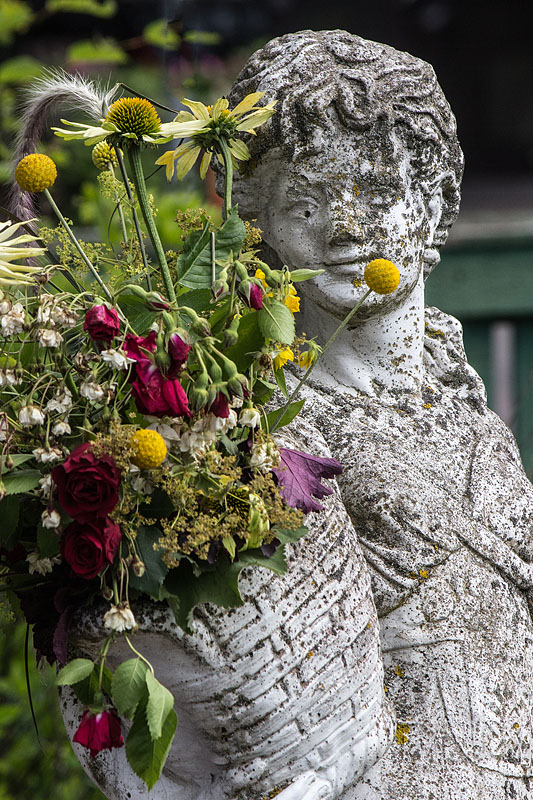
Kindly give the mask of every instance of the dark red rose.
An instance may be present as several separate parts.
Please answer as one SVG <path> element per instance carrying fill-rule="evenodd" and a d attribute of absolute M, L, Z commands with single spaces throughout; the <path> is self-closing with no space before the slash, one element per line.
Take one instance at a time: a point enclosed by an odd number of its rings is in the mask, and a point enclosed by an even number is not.
<path fill-rule="evenodd" d="M 117 311 L 104 305 L 95 305 L 87 312 L 84 323 L 84 330 L 88 332 L 91 339 L 95 341 L 102 341 L 109 342 L 119 333 L 120 327 L 119 319 Z"/>
<path fill-rule="evenodd" d="M 83 713 L 80 725 L 73 738 L 73 741 L 89 749 L 91 758 L 93 758 L 102 750 L 122 747 L 124 743 L 121 731 L 121 724 L 119 718 L 114 710 L 103 711 L 95 715 L 88 710 Z"/>
<path fill-rule="evenodd" d="M 55 467 L 51 472 L 52 478 L 57 488 L 57 496 L 62 507 L 70 516 L 79 521 L 89 520 L 109 514 L 115 506 L 119 496 L 118 492 L 121 478 L 120 472 L 111 456 L 104 454 L 98 457 L 92 452 L 90 443 L 84 443 L 75 448 L 65 462 Z"/>
<path fill-rule="evenodd" d="M 229 415 L 229 402 L 227 397 L 220 391 L 216 396 L 213 402 L 209 408 L 209 411 L 219 418 L 227 418 Z"/>
<path fill-rule="evenodd" d="M 66 529 L 60 541 L 60 548 L 63 558 L 69 565 L 75 575 L 86 580 L 90 580 L 96 577 L 104 567 L 113 562 L 121 540 L 121 532 L 119 526 L 108 518 L 99 517 L 92 522 L 84 522 L 74 521 Z"/>
<path fill-rule="evenodd" d="M 168 343 L 168 353 L 171 363 L 168 373 L 169 377 L 175 377 L 187 361 L 189 351 L 191 350 L 190 344 L 178 332 L 174 332 L 170 337 Z"/>
<path fill-rule="evenodd" d="M 146 361 L 138 361 L 136 367 L 136 379 L 132 384 L 132 393 L 138 410 L 142 413 L 160 417 L 165 416 L 175 417 L 180 416 L 190 417 L 187 395 L 177 379 L 166 379 L 157 367 Z"/>
<path fill-rule="evenodd" d="M 151 331 L 149 335 L 145 337 L 135 336 L 132 334 L 126 334 L 125 342 L 123 348 L 129 358 L 133 359 L 138 362 L 141 361 L 151 361 L 147 351 L 151 353 L 155 352 L 156 346 L 156 331 Z"/>

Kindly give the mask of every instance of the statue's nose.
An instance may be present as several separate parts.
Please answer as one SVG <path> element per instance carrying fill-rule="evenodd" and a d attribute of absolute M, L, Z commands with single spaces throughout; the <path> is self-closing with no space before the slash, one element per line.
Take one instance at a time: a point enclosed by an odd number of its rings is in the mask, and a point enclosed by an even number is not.
<path fill-rule="evenodd" d="M 364 235 L 363 226 L 363 221 L 360 215 L 352 210 L 348 214 L 346 210 L 337 209 L 330 211 L 329 230 L 329 243 L 332 245 L 341 245 L 349 243 L 362 241 Z"/>

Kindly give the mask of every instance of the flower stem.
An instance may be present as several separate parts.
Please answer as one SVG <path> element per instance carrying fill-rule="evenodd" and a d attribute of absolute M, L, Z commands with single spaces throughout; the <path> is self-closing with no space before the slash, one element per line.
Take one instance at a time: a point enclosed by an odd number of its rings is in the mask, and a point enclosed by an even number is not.
<path fill-rule="evenodd" d="M 149 291 L 152 289 L 151 284 L 150 272 L 143 239 L 135 204 L 124 162 L 120 148 L 115 147 L 115 151 L 121 173 L 122 178 L 130 205 L 131 209 L 132 217 L 139 245 L 144 268 L 146 273 L 147 286 Z"/>
<path fill-rule="evenodd" d="M 168 298 L 172 302 L 176 302 L 176 297 L 170 273 L 163 248 L 151 210 L 148 198 L 142 165 L 140 150 L 139 145 L 133 144 L 128 150 L 130 163 L 132 168 L 133 181 L 135 186 L 139 203 L 150 239 L 159 262 L 162 276 Z"/>
<path fill-rule="evenodd" d="M 281 409 L 278 415 L 270 429 L 270 433 L 274 432 L 289 406 L 294 400 L 302 387 L 308 380 L 312 371 L 320 359 L 333 343 L 337 337 L 346 326 L 372 291 L 370 288 L 350 311 L 331 336 L 323 348 L 319 358 L 311 365 L 294 390 L 285 404 Z"/>
<path fill-rule="evenodd" d="M 45 189 L 44 192 L 52 208 L 73 244 L 76 248 L 82 259 L 93 275 L 97 282 L 104 292 L 109 301 L 113 302 L 112 295 L 97 271 L 88 258 L 76 237 L 52 197 L 48 189 Z"/>
<path fill-rule="evenodd" d="M 224 200 L 224 218 L 227 219 L 232 206 L 232 193 L 233 171 L 233 166 L 231 154 L 227 143 L 222 137 L 219 141 L 220 148 L 224 163 L 225 175 Z"/>
<path fill-rule="evenodd" d="M 149 669 L 154 675 L 154 670 L 151 664 L 132 644 L 130 640 L 128 635 L 124 632 L 124 637 L 128 645 L 134 654 L 138 657 L 144 662 L 145 662 Z"/>
<path fill-rule="evenodd" d="M 128 243 L 128 237 L 122 205 L 120 197 L 118 193 L 115 193 L 116 207 L 118 212 L 122 234 L 124 243 Z M 112 175 L 115 177 L 113 165 L 110 161 L 108 167 Z"/>

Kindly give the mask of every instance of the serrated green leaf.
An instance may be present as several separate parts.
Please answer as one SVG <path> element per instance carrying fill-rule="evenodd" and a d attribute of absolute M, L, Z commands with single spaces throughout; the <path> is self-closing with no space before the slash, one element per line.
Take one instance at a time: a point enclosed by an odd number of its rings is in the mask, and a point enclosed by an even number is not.
<path fill-rule="evenodd" d="M 174 699 L 170 691 L 159 682 L 148 669 L 146 672 L 146 685 L 148 692 L 148 699 L 146 709 L 146 717 L 151 736 L 153 740 L 159 739 L 162 735 L 164 723 L 174 706 Z"/>
<path fill-rule="evenodd" d="M 171 710 L 164 722 L 162 729 L 162 735 L 154 741 L 151 737 L 149 728 L 146 723 L 146 707 L 147 699 L 145 690 L 145 697 L 138 707 L 130 730 L 126 740 L 126 755 L 129 763 L 133 770 L 146 784 L 149 790 L 153 787 L 159 778 L 170 748 L 177 725 L 177 716 L 174 710 Z"/>
<path fill-rule="evenodd" d="M 3 522 L 0 526 L 0 544 L 5 545 L 12 544 L 10 540 L 17 528 L 20 510 L 20 499 L 14 495 L 13 496 L 4 498 L 0 503 L 0 518 Z"/>
<path fill-rule="evenodd" d="M 305 402 L 305 399 L 290 404 L 285 410 L 281 418 L 276 427 L 278 429 L 289 424 L 300 412 Z M 266 420 L 262 418 L 261 423 L 261 427 L 266 430 L 270 430 L 271 427 L 277 419 L 281 410 L 282 409 L 277 409 L 277 410 L 270 412 L 266 415 Z"/>
<path fill-rule="evenodd" d="M 185 244 L 185 251 L 178 258 L 178 281 L 180 285 L 195 289 L 201 289 L 210 288 L 212 283 L 211 235 L 209 222 L 206 223 L 198 239 L 189 236 Z M 239 252 L 246 237 L 246 229 L 244 223 L 239 217 L 236 207 L 232 207 L 227 219 L 215 234 L 215 250 L 217 262 L 227 260 L 231 252 L 235 254 Z M 217 264 L 215 270 L 217 279 L 222 268 Z M 192 247 L 188 247 L 189 241 L 192 241 Z"/>
<path fill-rule="evenodd" d="M 9 469 L 13 469 L 31 459 L 34 458 L 33 454 L 14 454 L 10 457 L 13 462 L 13 467 Z M 7 470 L 6 464 L 7 456 L 3 456 L 0 461 L 1 465 L 2 473 L 4 475 Z"/>
<path fill-rule="evenodd" d="M 316 270 L 306 269 L 297 269 L 290 272 L 290 278 L 291 282 L 299 282 L 304 281 L 317 276 L 324 273 L 325 269 Z"/>
<path fill-rule="evenodd" d="M 273 526 L 272 531 L 282 544 L 290 542 L 295 542 L 307 534 L 308 530 L 307 526 L 302 526 L 297 529 L 285 529 L 277 526 Z"/>
<path fill-rule="evenodd" d="M 270 382 L 262 379 L 257 379 L 254 384 L 253 399 L 254 404 L 259 405 L 265 405 L 271 398 L 276 388 L 276 384 Z"/>
<path fill-rule="evenodd" d="M 60 670 L 56 680 L 57 686 L 67 685 L 71 686 L 80 682 L 87 678 L 94 671 L 94 662 L 88 659 L 79 658 L 73 660 Z"/>
<path fill-rule="evenodd" d="M 258 352 L 262 347 L 264 343 L 264 339 L 259 327 L 257 312 L 254 311 L 242 316 L 238 329 L 238 339 L 237 344 L 225 350 L 225 355 L 235 363 L 239 372 L 245 372 L 255 358 L 254 353 Z"/>
<path fill-rule="evenodd" d="M 143 696 L 146 690 L 146 664 L 139 658 L 132 658 L 119 665 L 113 674 L 111 685 L 111 696 L 114 704 L 119 714 L 131 719 Z"/>
<path fill-rule="evenodd" d="M 24 493 L 32 490 L 39 486 L 39 481 L 42 475 L 38 470 L 22 470 L 6 474 L 3 479 L 6 495 L 15 495 Z"/>
<path fill-rule="evenodd" d="M 292 344 L 295 336 L 295 326 L 293 314 L 286 305 L 276 300 L 272 300 L 268 305 L 264 304 L 261 310 L 257 312 L 258 320 L 260 329 L 264 337 L 280 343 L 288 345 Z"/>
<path fill-rule="evenodd" d="M 87 707 L 95 705 L 95 701 L 98 693 L 99 693 L 98 678 L 97 671 L 94 669 L 86 678 L 72 686 L 73 691 L 80 702 Z M 103 687 L 105 692 L 108 690 Z"/>
<path fill-rule="evenodd" d="M 138 529 L 135 541 L 136 548 L 139 556 L 144 563 L 146 567 L 145 573 L 142 577 L 138 577 L 131 573 L 129 582 L 131 587 L 143 592 L 157 599 L 159 595 L 159 590 L 168 571 L 168 567 L 162 559 L 162 550 L 154 550 L 153 545 L 161 538 L 162 534 L 160 530 L 154 526 L 148 527 L 143 526 Z"/>
<path fill-rule="evenodd" d="M 135 330 L 142 333 L 148 332 L 156 318 L 157 314 L 149 309 L 144 301 L 140 298 L 134 295 L 127 295 L 125 294 L 120 296 L 118 303 L 119 306 Z"/>

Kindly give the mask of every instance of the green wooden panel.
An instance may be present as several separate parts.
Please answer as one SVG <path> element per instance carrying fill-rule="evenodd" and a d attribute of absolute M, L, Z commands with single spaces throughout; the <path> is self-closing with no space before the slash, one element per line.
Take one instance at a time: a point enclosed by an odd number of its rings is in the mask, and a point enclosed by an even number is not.
<path fill-rule="evenodd" d="M 484 320 L 482 321 L 468 321 L 464 323 L 463 328 L 465 349 L 468 361 L 478 373 L 484 381 L 488 396 L 488 404 L 491 405 L 492 395 L 492 379 L 490 363 L 490 325 L 489 321 Z"/>
<path fill-rule="evenodd" d="M 514 430 L 521 453 L 525 469 L 529 476 L 533 476 L 533 319 L 517 320 L 516 351 L 516 406 Z"/>
<path fill-rule="evenodd" d="M 443 249 L 441 263 L 427 280 L 426 287 L 426 302 L 454 315 L 460 319 L 501 318 L 523 316 L 533 316 L 533 240 L 507 241 Z"/>

